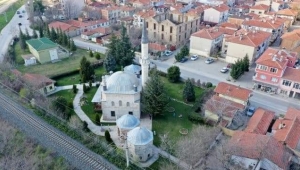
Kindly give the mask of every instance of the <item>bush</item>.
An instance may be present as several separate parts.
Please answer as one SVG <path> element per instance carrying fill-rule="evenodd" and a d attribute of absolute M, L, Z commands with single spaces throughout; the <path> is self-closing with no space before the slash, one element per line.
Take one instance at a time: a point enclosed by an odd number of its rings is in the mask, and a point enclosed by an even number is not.
<path fill-rule="evenodd" d="M 76 94 L 78 90 L 76 85 L 74 83 L 73 88 L 73 93 Z"/>
<path fill-rule="evenodd" d="M 90 79 L 89 84 L 90 89 L 92 86 L 92 81 Z"/>
<path fill-rule="evenodd" d="M 86 93 L 89 91 L 89 87 L 86 86 L 84 82 L 83 87 L 83 92 Z"/>
<path fill-rule="evenodd" d="M 74 108 L 73 103 L 74 102 L 70 101 L 68 103 L 68 108 L 72 109 L 73 111 Z"/>
<path fill-rule="evenodd" d="M 108 130 L 106 130 L 105 133 L 105 138 L 107 142 L 112 143 L 113 142 L 111 138 L 110 134 Z"/>
<path fill-rule="evenodd" d="M 92 51 L 90 49 L 89 54 L 89 56 L 92 57 L 94 57 L 94 55 Z"/>
<path fill-rule="evenodd" d="M 100 52 L 99 54 L 98 51 L 95 55 L 95 58 L 98 60 L 102 59 L 101 58 Z"/>
<path fill-rule="evenodd" d="M 205 124 L 205 121 L 203 117 L 194 113 L 192 113 L 188 115 L 188 119 L 192 122 L 198 124 Z"/>
<path fill-rule="evenodd" d="M 211 88 L 213 86 L 211 82 L 207 82 L 205 86 L 207 88 Z"/>
<path fill-rule="evenodd" d="M 100 125 L 100 118 L 99 114 L 96 114 L 95 119 L 95 123 L 96 125 Z"/>
<path fill-rule="evenodd" d="M 180 79 L 180 68 L 177 66 L 172 66 L 168 68 L 167 73 L 167 77 L 170 82 L 175 83 L 179 81 Z"/>
<path fill-rule="evenodd" d="M 97 83 L 96 86 L 97 89 L 100 85 L 100 83 Z"/>
<path fill-rule="evenodd" d="M 90 131 L 90 128 L 89 130 L 88 125 L 86 121 L 83 121 L 83 131 L 88 132 Z"/>

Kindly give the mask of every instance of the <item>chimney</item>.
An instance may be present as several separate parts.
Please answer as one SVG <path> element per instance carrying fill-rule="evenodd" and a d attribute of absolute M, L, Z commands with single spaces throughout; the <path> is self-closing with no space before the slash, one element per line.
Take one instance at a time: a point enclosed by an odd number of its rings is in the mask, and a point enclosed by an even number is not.
<path fill-rule="evenodd" d="M 103 91 L 106 91 L 107 89 L 106 81 L 105 76 L 102 76 L 102 79 Z"/>

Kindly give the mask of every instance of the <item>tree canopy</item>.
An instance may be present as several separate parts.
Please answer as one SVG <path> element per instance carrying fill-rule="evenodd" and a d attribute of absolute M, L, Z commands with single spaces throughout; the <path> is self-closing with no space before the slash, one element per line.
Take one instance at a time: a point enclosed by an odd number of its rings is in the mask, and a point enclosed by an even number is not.
<path fill-rule="evenodd" d="M 83 83 L 89 81 L 87 80 L 92 80 L 93 77 L 92 77 L 94 74 L 94 69 L 91 65 L 91 63 L 85 58 L 87 57 L 83 57 L 81 60 L 80 65 L 80 74 L 81 80 Z"/>
<path fill-rule="evenodd" d="M 191 102 L 195 101 L 195 94 L 194 87 L 190 79 L 188 79 L 185 83 L 184 89 L 183 92 L 183 99 L 186 101 Z"/>
<path fill-rule="evenodd" d="M 170 82 L 175 83 L 179 81 L 180 79 L 180 73 L 181 75 L 180 68 L 177 66 L 172 66 L 168 68 L 167 73 L 168 71 L 167 77 Z"/>

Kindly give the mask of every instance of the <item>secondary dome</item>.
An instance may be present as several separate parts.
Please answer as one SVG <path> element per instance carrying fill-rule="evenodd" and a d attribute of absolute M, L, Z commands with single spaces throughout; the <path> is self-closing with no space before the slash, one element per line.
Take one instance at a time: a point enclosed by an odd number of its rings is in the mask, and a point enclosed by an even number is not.
<path fill-rule="evenodd" d="M 139 86 L 139 82 L 138 78 L 134 74 L 121 71 L 119 71 L 114 73 L 108 78 L 107 85 L 107 90 L 111 92 L 127 92 L 134 91 L 134 86 Z"/>
<path fill-rule="evenodd" d="M 153 142 L 153 135 L 152 131 L 151 131 L 144 127 L 137 127 L 133 129 L 127 133 L 128 139 L 127 137 L 128 142 L 129 142 L 134 145 L 145 145 L 151 142 L 152 140 Z"/>
<path fill-rule="evenodd" d="M 128 129 L 126 130 L 132 129 L 134 128 L 140 124 L 140 122 L 135 116 L 128 114 L 126 114 L 122 116 L 118 119 L 117 119 L 116 123 L 119 128 L 122 129 Z"/>
<path fill-rule="evenodd" d="M 124 67 L 124 71 L 130 73 L 136 74 L 140 74 L 141 69 L 142 68 L 138 65 L 131 64 L 131 65 Z"/>

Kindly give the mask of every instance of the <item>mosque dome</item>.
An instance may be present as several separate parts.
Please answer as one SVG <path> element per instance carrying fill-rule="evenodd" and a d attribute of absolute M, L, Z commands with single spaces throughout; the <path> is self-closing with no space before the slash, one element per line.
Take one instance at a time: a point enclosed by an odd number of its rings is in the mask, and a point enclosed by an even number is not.
<path fill-rule="evenodd" d="M 141 68 L 141 66 L 132 64 L 130 65 L 129 65 L 125 67 L 124 66 L 124 71 L 129 73 L 136 74 L 140 74 Z"/>
<path fill-rule="evenodd" d="M 125 129 L 129 130 L 134 128 L 138 126 L 140 123 L 140 121 L 134 116 L 130 114 L 126 114 L 122 116 L 118 119 L 117 119 L 116 123 L 119 128 L 121 129 Z"/>
<path fill-rule="evenodd" d="M 135 74 L 130 73 L 122 71 L 119 71 L 114 73 L 108 78 L 107 83 L 107 89 L 110 93 L 111 92 L 119 93 L 126 92 L 124 93 L 134 91 L 134 86 L 138 87 L 140 83 L 139 84 L 139 79 L 137 78 Z"/>
<path fill-rule="evenodd" d="M 134 145 L 145 145 L 153 141 L 153 135 L 152 131 L 151 131 L 144 127 L 137 127 L 133 129 L 127 133 L 127 138 L 128 142 L 129 142 Z"/>

